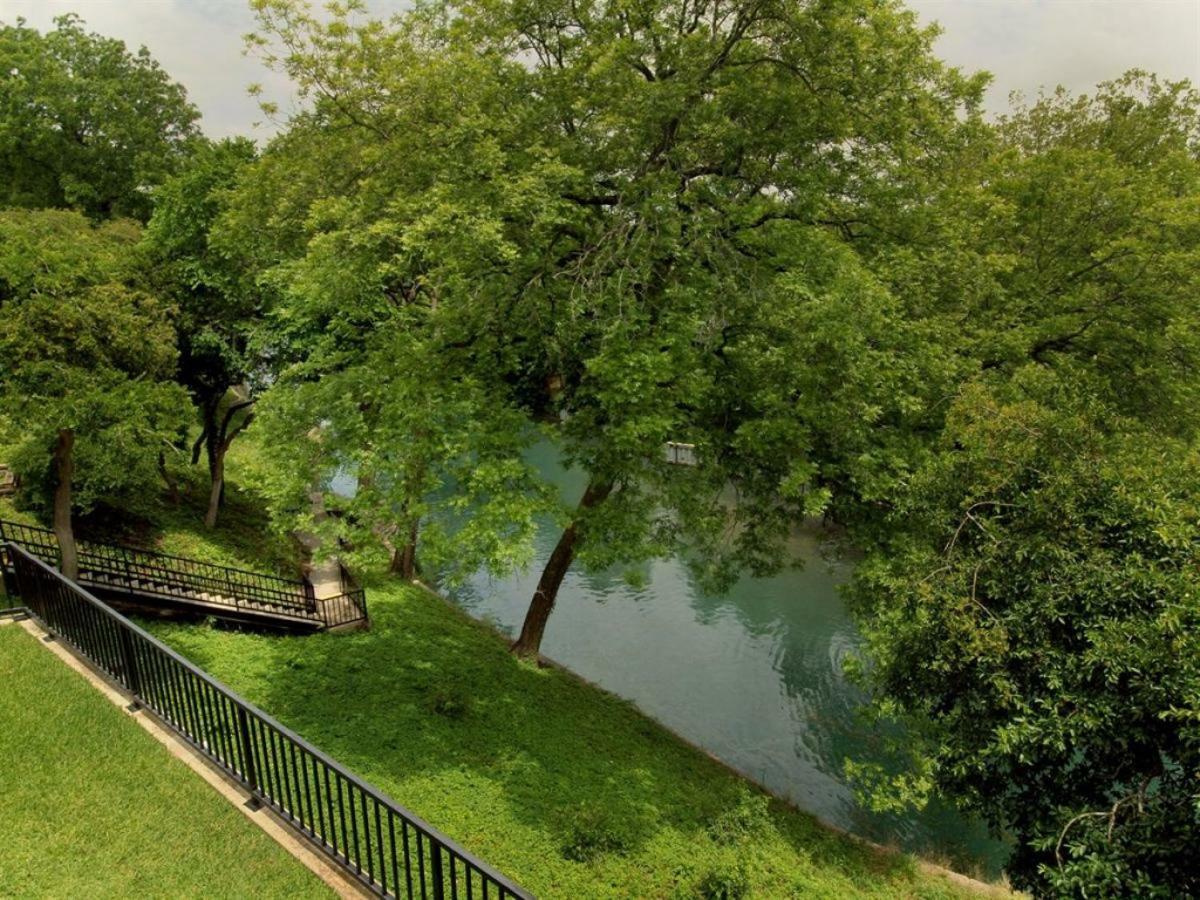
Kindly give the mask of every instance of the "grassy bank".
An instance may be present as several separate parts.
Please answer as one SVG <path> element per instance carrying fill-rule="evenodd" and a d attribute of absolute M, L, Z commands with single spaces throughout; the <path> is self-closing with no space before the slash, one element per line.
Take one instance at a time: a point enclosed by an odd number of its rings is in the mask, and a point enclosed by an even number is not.
<path fill-rule="evenodd" d="M 374 626 L 364 633 L 287 638 L 238 633 L 210 626 L 155 624 L 152 628 L 176 648 L 542 898 L 838 897 L 959 897 L 967 889 L 920 867 L 911 857 L 874 851 L 767 797 L 618 698 L 563 672 L 517 663 L 496 634 L 428 592 L 379 575 L 366 579 Z M 152 521 L 120 527 L 173 552 L 262 568 L 287 555 L 287 543 L 270 539 L 253 496 L 236 488 L 244 463 L 231 461 L 230 507 L 218 532 L 210 534 L 200 526 L 202 490 L 181 507 L 163 506 Z"/>
<path fill-rule="evenodd" d="M 0 897 L 330 897 L 330 890 L 84 680 L 40 646 L 36 639 L 17 626 L 0 627 L 0 757 L 4 762 L 4 786 L 0 793 L 0 822 L 4 822 L 4 839 L 0 843 Z"/>

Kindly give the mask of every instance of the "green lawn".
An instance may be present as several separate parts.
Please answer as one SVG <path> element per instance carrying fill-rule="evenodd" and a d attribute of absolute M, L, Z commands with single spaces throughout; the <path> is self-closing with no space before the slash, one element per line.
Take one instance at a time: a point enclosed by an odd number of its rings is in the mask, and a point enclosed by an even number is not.
<path fill-rule="evenodd" d="M 0 801 L 0 897 L 222 897 L 332 897 L 332 891 L 113 704 L 17 625 L 0 627 Z"/>
<path fill-rule="evenodd" d="M 620 700 L 561 672 L 516 663 L 496 636 L 435 597 L 414 588 L 378 583 L 368 586 L 374 626 L 369 632 L 292 638 L 269 637 L 187 625 L 154 626 L 175 647 L 535 893 L 546 898 L 694 897 L 702 885 L 747 876 L 756 897 L 952 897 L 961 892 L 941 879 L 920 874 L 910 858 L 872 853 L 778 803 L 762 811 L 745 783 Z"/>
<path fill-rule="evenodd" d="M 359 633 L 285 638 L 233 632 L 211 626 L 155 624 L 150 627 L 184 654 L 542 898 L 737 898 L 960 897 L 966 889 L 920 869 L 911 857 L 873 852 L 763 794 L 623 701 L 564 672 L 517 663 L 496 634 L 431 594 L 377 574 L 366 581 L 373 628 Z M 265 522 L 251 492 L 237 490 L 237 483 L 252 484 L 248 445 L 231 459 L 230 507 L 215 534 L 201 528 L 203 485 L 198 482 L 184 507 L 162 506 L 140 537 L 175 552 L 262 568 L 278 561 L 285 545 L 264 536 Z"/>

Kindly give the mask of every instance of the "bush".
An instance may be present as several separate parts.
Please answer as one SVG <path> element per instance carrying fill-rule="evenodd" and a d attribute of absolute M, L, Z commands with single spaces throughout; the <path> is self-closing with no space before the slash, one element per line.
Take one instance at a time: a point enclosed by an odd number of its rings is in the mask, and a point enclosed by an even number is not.
<path fill-rule="evenodd" d="M 567 859 L 578 862 L 589 862 L 607 853 L 624 853 L 631 848 L 633 841 L 630 826 L 618 820 L 609 812 L 599 807 L 583 806 L 572 811 L 565 827 L 566 839 L 562 848 L 562 855 Z"/>
<path fill-rule="evenodd" d="M 750 894 L 750 880 L 748 871 L 742 859 L 730 854 L 721 858 L 709 867 L 699 880 L 696 887 L 696 895 L 703 900 L 741 900 Z"/>
<path fill-rule="evenodd" d="M 767 795 L 743 790 L 736 804 L 717 815 L 708 825 L 706 829 L 711 839 L 719 845 L 729 847 L 736 846 L 747 840 L 761 836 L 770 827 L 769 799 Z"/>
<path fill-rule="evenodd" d="M 450 720 L 461 720 L 469 714 L 472 706 L 472 697 L 465 687 L 456 683 L 448 683 L 431 688 L 425 696 L 425 707 L 429 712 Z"/>

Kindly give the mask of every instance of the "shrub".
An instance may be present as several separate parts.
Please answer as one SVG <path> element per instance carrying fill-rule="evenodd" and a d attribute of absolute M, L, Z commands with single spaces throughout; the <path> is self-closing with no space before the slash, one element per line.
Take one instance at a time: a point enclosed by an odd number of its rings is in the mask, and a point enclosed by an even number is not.
<path fill-rule="evenodd" d="M 628 852 L 633 842 L 630 826 L 618 820 L 605 809 L 590 805 L 577 808 L 570 813 L 565 829 L 566 837 L 562 849 L 562 855 L 567 859 L 579 862 L 589 862 L 604 854 Z"/>
<path fill-rule="evenodd" d="M 472 706 L 472 697 L 465 687 L 456 683 L 448 683 L 431 688 L 425 696 L 425 707 L 429 712 L 450 720 L 460 720 L 467 716 Z"/>
<path fill-rule="evenodd" d="M 738 845 L 747 840 L 761 836 L 770 826 L 769 799 L 767 795 L 743 790 L 735 805 L 721 812 L 707 825 L 707 831 L 711 839 L 719 845 L 729 847 Z"/>
<path fill-rule="evenodd" d="M 703 900 L 741 900 L 750 894 L 750 880 L 748 871 L 742 859 L 732 854 L 727 854 L 711 865 L 700 878 L 696 887 L 696 895 Z"/>

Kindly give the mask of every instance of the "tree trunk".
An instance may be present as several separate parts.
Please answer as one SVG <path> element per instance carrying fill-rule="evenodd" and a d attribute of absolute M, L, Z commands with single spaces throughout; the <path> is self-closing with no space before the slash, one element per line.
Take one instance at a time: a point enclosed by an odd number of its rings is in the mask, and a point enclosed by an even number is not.
<path fill-rule="evenodd" d="M 209 447 L 211 484 L 209 502 L 205 520 L 205 526 L 210 529 L 216 528 L 219 511 L 223 500 L 225 456 L 228 448 L 223 442 Z"/>
<path fill-rule="evenodd" d="M 215 434 L 218 426 L 216 419 L 219 403 L 219 397 L 214 399 L 210 397 L 201 404 L 202 418 L 202 431 L 192 446 L 192 465 L 198 465 L 202 449 L 211 448 L 210 436 Z"/>
<path fill-rule="evenodd" d="M 391 565 L 391 572 L 411 581 L 417 577 L 418 569 L 416 557 L 417 545 L 419 534 L 419 523 L 414 522 L 409 531 L 407 539 L 402 547 L 397 547 L 393 553 Z"/>
<path fill-rule="evenodd" d="M 72 429 L 61 429 L 58 434 L 53 456 L 57 481 L 54 494 L 53 515 L 53 525 L 60 549 L 60 570 L 65 577 L 75 581 L 78 577 L 78 554 L 73 532 L 71 511 L 72 505 L 73 449 L 75 437 Z"/>
<path fill-rule="evenodd" d="M 169 471 L 164 450 L 158 453 L 158 470 L 160 475 L 168 489 L 170 502 L 175 506 L 179 506 L 181 499 L 178 483 Z"/>
<path fill-rule="evenodd" d="M 573 561 L 576 547 L 579 537 L 579 515 L 566 527 L 544 567 L 525 618 L 520 635 L 510 649 L 515 655 L 526 658 L 537 658 L 547 622 L 555 604 L 558 591 Z M 612 491 L 613 483 L 590 481 L 576 511 L 583 512 L 603 502 Z"/>
<path fill-rule="evenodd" d="M 208 457 L 211 480 L 209 504 L 205 519 L 205 526 L 211 529 L 216 527 L 219 512 L 224 501 L 224 485 L 225 457 L 232 442 L 237 435 L 247 428 L 254 417 L 252 413 L 247 413 L 238 425 L 231 427 L 235 414 L 252 406 L 254 400 L 245 400 L 233 404 L 227 409 L 221 422 L 217 424 L 215 417 L 217 410 L 215 406 L 211 411 L 211 417 L 207 406 L 205 412 L 206 418 L 204 438 Z"/>

